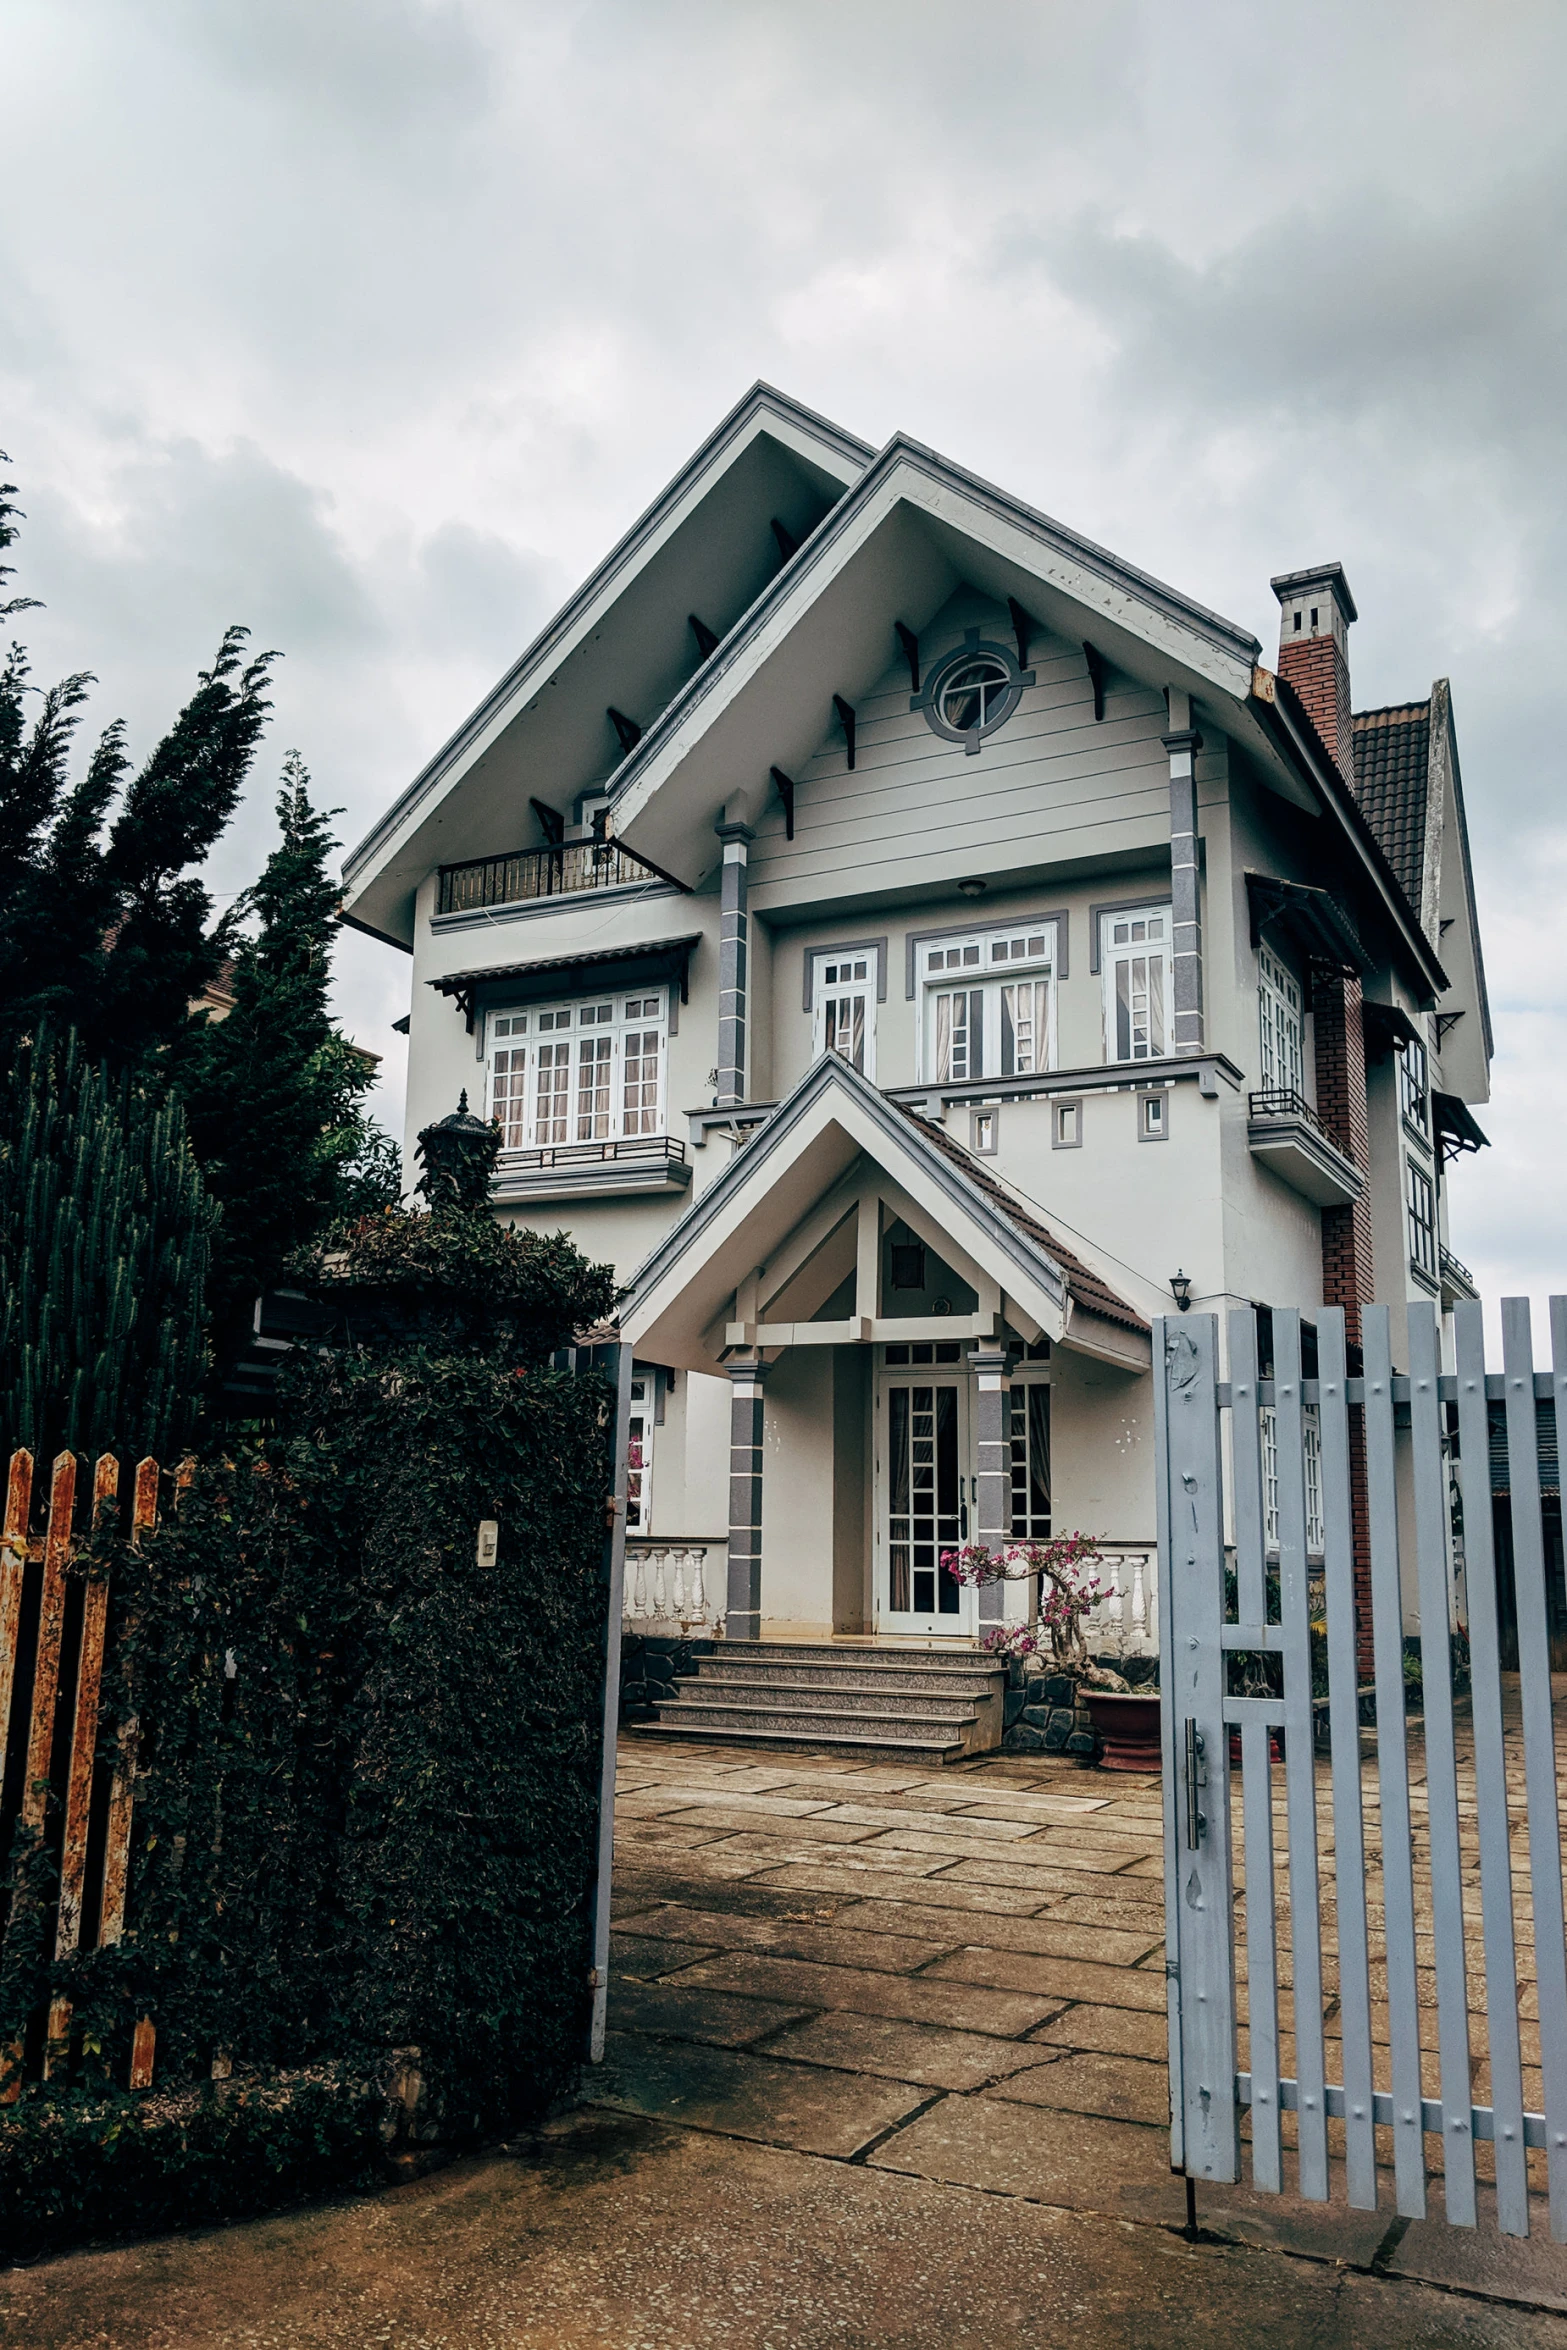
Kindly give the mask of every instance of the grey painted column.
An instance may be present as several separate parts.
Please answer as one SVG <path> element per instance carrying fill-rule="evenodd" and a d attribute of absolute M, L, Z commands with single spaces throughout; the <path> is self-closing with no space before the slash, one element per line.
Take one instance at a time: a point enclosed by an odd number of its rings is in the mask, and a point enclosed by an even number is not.
<path fill-rule="evenodd" d="M 748 918 L 747 909 L 748 843 L 755 837 L 752 827 L 738 817 L 742 804 L 732 800 L 726 805 L 725 819 L 714 827 L 723 845 L 719 958 L 719 1015 L 717 1104 L 723 1106 L 741 1104 L 746 1098 L 748 962 Z"/>
<path fill-rule="evenodd" d="M 1177 1054 L 1201 1052 L 1204 1044 L 1204 1016 L 1197 824 L 1194 764 L 1202 739 L 1190 722 L 1190 699 L 1183 691 L 1168 690 L 1170 729 L 1161 737 L 1170 761 L 1170 834 L 1172 889 L 1173 989 L 1171 1049 Z"/>
<path fill-rule="evenodd" d="M 726 1635 L 729 1640 L 759 1639 L 761 1612 L 761 1565 L 764 1411 L 764 1388 L 768 1367 L 757 1355 L 733 1359 L 725 1366 L 731 1381 L 731 1420 Z"/>
<path fill-rule="evenodd" d="M 968 1358 L 975 1375 L 975 1429 L 977 1472 L 977 1501 L 975 1539 L 996 1554 L 1011 1540 L 1011 1494 L 1010 1385 L 1006 1349 L 982 1346 L 971 1349 Z M 998 1582 L 980 1586 L 977 1611 L 982 1625 L 1001 1622 L 1004 1611 L 1004 1586 Z"/>

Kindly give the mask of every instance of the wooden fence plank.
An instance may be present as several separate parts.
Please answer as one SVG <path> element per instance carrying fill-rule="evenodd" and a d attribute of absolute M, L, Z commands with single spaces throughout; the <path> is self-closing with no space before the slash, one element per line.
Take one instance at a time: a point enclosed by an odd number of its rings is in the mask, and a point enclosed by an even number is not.
<path fill-rule="evenodd" d="M 19 1813 L 19 1827 L 23 1834 L 40 1829 L 46 1813 L 65 1611 L 66 1569 L 72 1538 L 76 1469 L 75 1456 L 62 1452 L 53 1463 L 49 1516 L 44 1545 L 43 1583 L 32 1697 L 31 1721 Z"/>
<path fill-rule="evenodd" d="M 123 1932 L 138 1740 L 138 1723 L 129 1715 L 121 1727 L 116 1764 L 109 1799 L 99 1934 L 100 1947 L 118 1943 Z M 136 1464 L 130 1540 L 139 1549 L 142 1536 L 153 1529 L 157 1519 L 158 1463 L 149 1457 Z"/>
<path fill-rule="evenodd" d="M 98 1734 L 100 1692 L 108 1602 L 107 1576 L 92 1574 L 85 1587 L 68 1783 L 55 1949 L 59 1959 L 78 1947 L 81 1928 L 93 1770 Z M 117 1497 L 119 1465 L 106 1453 L 96 1463 L 93 1504 L 93 1528 L 98 1532 Z"/>
<path fill-rule="evenodd" d="M 0 1773 L 2 1773 L 14 1685 L 32 1489 L 33 1462 L 31 1454 L 19 1449 L 10 1458 L 4 1528 L 0 1536 Z"/>

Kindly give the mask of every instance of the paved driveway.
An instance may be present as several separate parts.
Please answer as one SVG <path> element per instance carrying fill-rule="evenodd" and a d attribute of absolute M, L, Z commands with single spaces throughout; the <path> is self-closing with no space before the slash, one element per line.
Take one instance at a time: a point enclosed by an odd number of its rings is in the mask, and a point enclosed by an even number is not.
<path fill-rule="evenodd" d="M 1567 2255 L 1538 2241 L 1502 2252 L 1488 2228 L 1470 2237 L 1225 2192 L 1202 2197 L 1200 2240 L 1185 2241 L 1183 2193 L 1168 2175 L 1157 1786 L 1038 1761 L 989 1758 L 938 1775 L 627 1742 L 623 1762 L 610 2060 L 587 2084 L 588 2102 L 524 2142 L 384 2194 L 237 2227 L 92 2253 L 0 2276 L 0 2342 L 41 2350 L 688 2350 L 1017 2350 L 1065 2340 L 1076 2350 L 1250 2350 L 1567 2350 L 1567 2274 Z"/>

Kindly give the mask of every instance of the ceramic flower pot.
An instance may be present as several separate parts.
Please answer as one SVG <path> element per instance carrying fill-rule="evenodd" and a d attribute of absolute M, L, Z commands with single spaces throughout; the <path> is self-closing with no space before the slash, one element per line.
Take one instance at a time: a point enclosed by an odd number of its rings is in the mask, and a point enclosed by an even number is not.
<path fill-rule="evenodd" d="M 1083 1692 L 1091 1719 L 1102 1744 L 1101 1768 L 1157 1774 L 1161 1768 L 1160 1693 L 1097 1690 L 1090 1687 Z"/>

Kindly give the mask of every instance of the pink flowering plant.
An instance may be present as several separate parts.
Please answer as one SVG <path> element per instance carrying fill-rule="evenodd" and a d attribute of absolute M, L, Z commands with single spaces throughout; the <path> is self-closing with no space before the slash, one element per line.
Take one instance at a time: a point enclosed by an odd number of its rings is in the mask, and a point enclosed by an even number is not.
<path fill-rule="evenodd" d="M 1042 1541 L 1011 1543 L 996 1551 L 972 1541 L 942 1555 L 942 1565 L 959 1583 L 975 1585 L 1039 1579 L 1040 1597 L 1036 1621 L 1029 1624 L 996 1625 L 985 1632 L 985 1649 L 1024 1661 L 1038 1659 L 1082 1681 L 1118 1678 L 1101 1674 L 1089 1658 L 1082 1625 L 1093 1609 L 1110 1594 L 1110 1587 L 1095 1570 L 1103 1555 L 1094 1536 L 1076 1531 Z"/>

